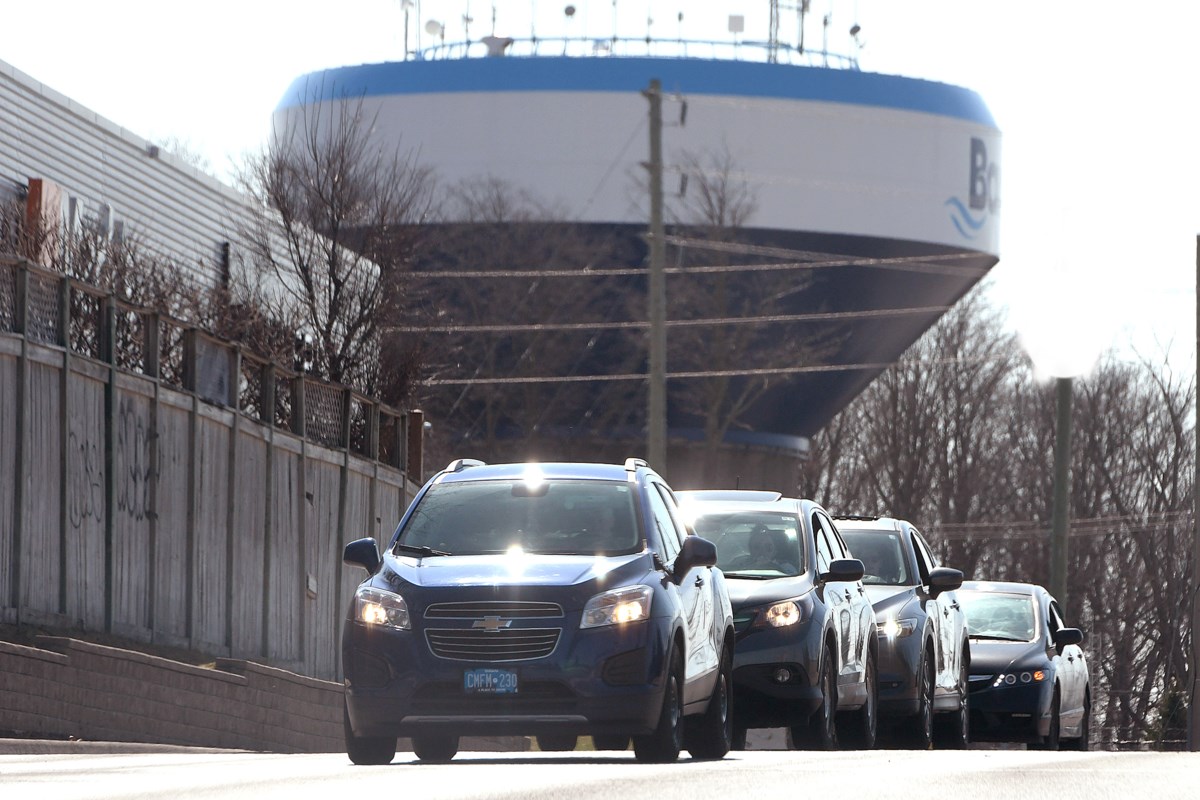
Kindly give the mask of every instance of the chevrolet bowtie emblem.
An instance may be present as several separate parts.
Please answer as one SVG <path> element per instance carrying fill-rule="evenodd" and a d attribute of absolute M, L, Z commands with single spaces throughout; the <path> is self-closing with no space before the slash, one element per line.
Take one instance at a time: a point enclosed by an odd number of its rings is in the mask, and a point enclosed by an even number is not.
<path fill-rule="evenodd" d="M 476 620 L 471 627 L 477 629 L 484 629 L 488 631 L 495 632 L 511 626 L 513 620 L 508 620 L 502 619 L 498 616 L 487 616 L 480 620 Z"/>

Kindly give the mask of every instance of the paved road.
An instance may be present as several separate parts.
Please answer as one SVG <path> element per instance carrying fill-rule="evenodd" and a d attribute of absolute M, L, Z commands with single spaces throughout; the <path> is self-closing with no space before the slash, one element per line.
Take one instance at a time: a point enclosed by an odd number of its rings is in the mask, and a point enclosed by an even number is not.
<path fill-rule="evenodd" d="M 6 800 L 105 800 L 111 798 L 339 798 L 362 797 L 419 798 L 570 798 L 576 800 L 651 797 L 689 799 L 727 796 L 736 800 L 831 798 L 930 800 L 1111 799 L 1196 800 L 1200 795 L 1200 753 L 1048 753 L 1011 750 L 974 750 L 960 753 L 887 751 L 822 753 L 775 751 L 749 751 L 732 754 L 722 761 L 650 765 L 636 764 L 631 754 L 462 753 L 449 765 L 423 765 L 403 752 L 387 767 L 352 767 L 342 754 L 280 755 L 235 752 L 57 753 L 0 755 L 0 795 Z"/>

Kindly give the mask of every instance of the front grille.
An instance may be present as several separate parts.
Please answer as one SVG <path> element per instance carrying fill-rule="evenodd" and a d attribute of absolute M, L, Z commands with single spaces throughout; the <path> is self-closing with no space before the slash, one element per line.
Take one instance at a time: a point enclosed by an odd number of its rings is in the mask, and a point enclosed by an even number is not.
<path fill-rule="evenodd" d="M 426 639 L 431 652 L 438 657 L 461 661 L 494 662 L 537 659 L 550 655 L 556 647 L 561 632 L 559 628 L 545 629 L 513 629 L 493 631 L 466 629 L 432 629 L 426 631 Z"/>
<path fill-rule="evenodd" d="M 491 616 L 514 619 L 537 618 L 563 618 L 563 610 L 557 603 L 522 601 L 464 601 L 439 603 L 429 606 L 425 612 L 425 618 L 458 619 L 475 619 Z"/>

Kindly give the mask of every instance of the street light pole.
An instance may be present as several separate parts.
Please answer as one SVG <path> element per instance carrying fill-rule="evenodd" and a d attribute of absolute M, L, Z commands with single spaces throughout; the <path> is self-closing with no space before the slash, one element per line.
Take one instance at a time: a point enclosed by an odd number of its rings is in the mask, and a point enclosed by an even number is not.
<path fill-rule="evenodd" d="M 650 191 L 650 253 L 649 276 L 649 377 L 647 418 L 648 462 L 662 475 L 666 470 L 666 316 L 665 250 L 663 212 L 662 105 L 661 81 L 653 79 L 645 93 L 650 105 L 650 159 L 648 164 Z"/>
<path fill-rule="evenodd" d="M 1192 647 L 1190 668 L 1191 682 L 1188 722 L 1188 747 L 1191 752 L 1200 752 L 1200 236 L 1197 236 L 1196 267 L 1196 299 L 1197 303 L 1196 340 L 1197 377 L 1196 382 L 1197 413 L 1196 420 L 1197 450 L 1194 483 L 1193 535 L 1191 589 L 1192 593 L 1191 636 Z"/>
<path fill-rule="evenodd" d="M 1051 543 L 1051 567 L 1050 592 L 1064 609 L 1067 604 L 1067 582 L 1070 470 L 1071 413 L 1073 382 L 1071 377 L 1059 377 L 1056 382 L 1056 428 L 1054 458 L 1054 489 Z"/>

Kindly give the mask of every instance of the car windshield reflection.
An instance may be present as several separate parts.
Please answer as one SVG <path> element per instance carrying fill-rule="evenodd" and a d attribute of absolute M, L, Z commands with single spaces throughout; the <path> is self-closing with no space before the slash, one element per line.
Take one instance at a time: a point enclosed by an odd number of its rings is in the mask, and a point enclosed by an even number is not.
<path fill-rule="evenodd" d="M 874 531 L 858 531 L 841 527 L 840 531 L 853 557 L 857 558 L 864 563 L 863 585 L 907 586 L 916 583 L 911 578 L 903 550 L 903 545 L 899 534 Z"/>
<path fill-rule="evenodd" d="M 625 483 L 593 481 L 534 481 L 523 480 L 452 483 L 432 486 L 401 531 L 393 551 L 398 554 L 458 556 L 521 553 L 529 555 L 612 555 L 641 551 L 642 539 L 637 524 L 632 493 Z"/>
<path fill-rule="evenodd" d="M 714 511 L 698 514 L 692 523 L 698 535 L 714 542 L 718 555 L 718 566 L 727 577 L 762 580 L 800 575 L 804 567 L 798 521 L 794 515 L 765 511 L 747 511 L 727 512 Z"/>
<path fill-rule="evenodd" d="M 966 615 L 970 638 L 984 640 L 1024 642 L 1034 641 L 1037 631 L 1036 617 L 1032 598 L 1028 595 L 961 590 L 957 595 Z"/>

